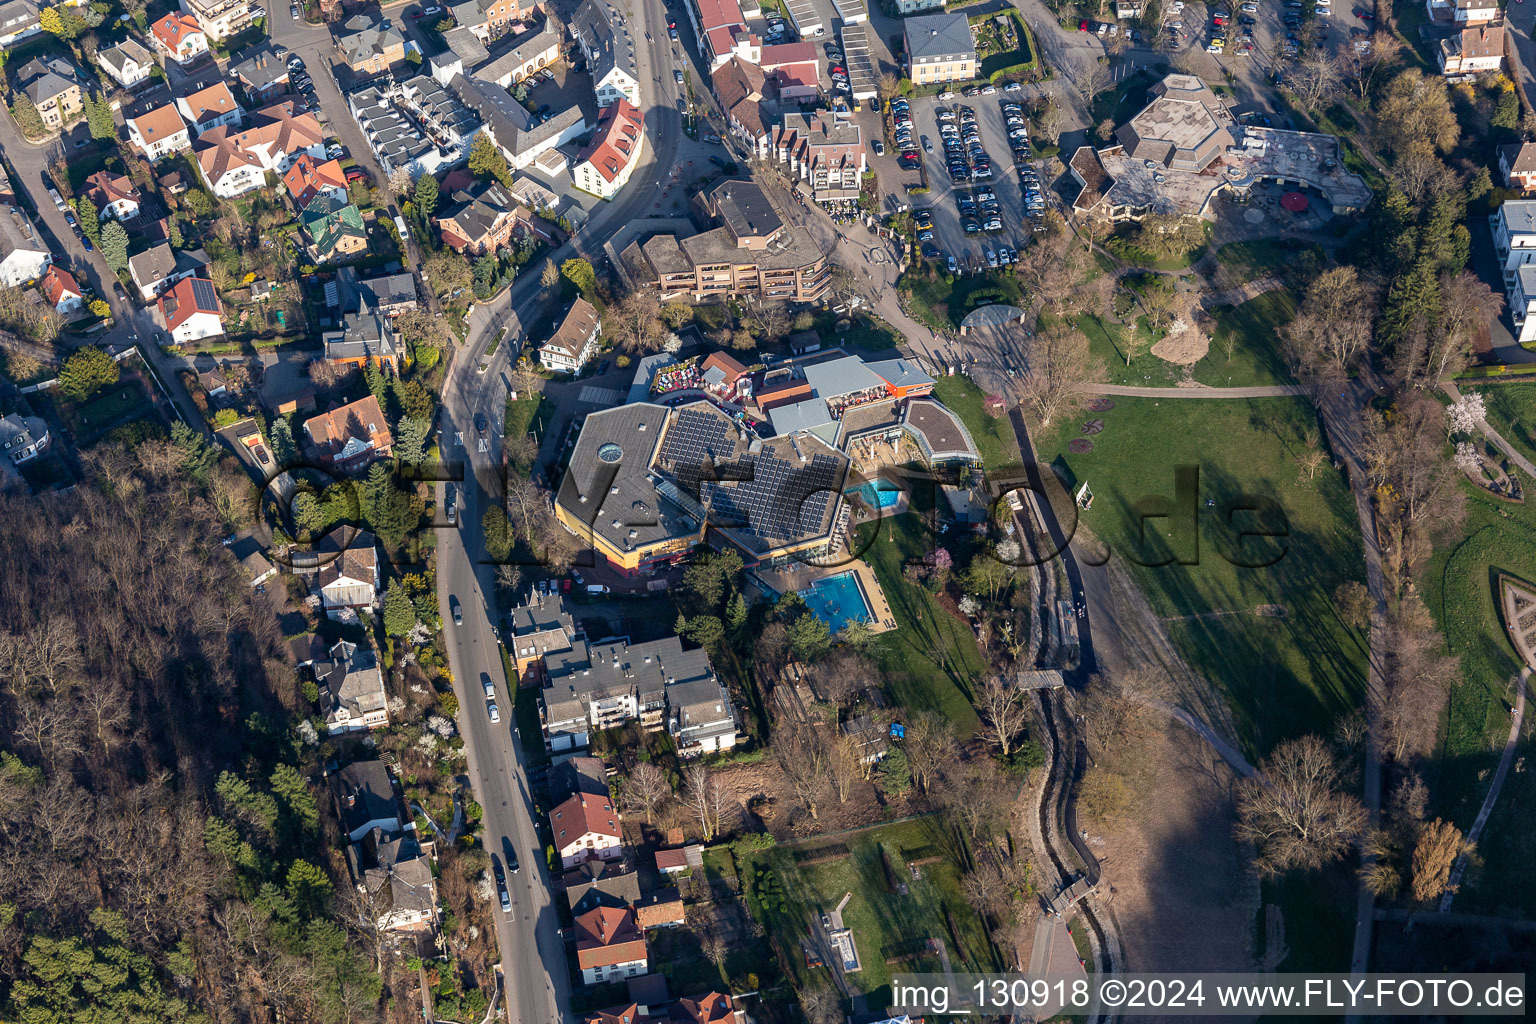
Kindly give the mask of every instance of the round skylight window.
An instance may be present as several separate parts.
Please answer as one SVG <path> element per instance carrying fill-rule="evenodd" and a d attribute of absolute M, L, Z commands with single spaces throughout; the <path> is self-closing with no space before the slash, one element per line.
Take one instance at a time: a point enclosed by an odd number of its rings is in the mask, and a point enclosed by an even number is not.
<path fill-rule="evenodd" d="M 623 453 L 621 446 L 615 443 L 610 442 L 600 446 L 597 451 L 597 455 L 600 460 L 606 463 L 613 464 L 617 463 L 622 459 Z"/>

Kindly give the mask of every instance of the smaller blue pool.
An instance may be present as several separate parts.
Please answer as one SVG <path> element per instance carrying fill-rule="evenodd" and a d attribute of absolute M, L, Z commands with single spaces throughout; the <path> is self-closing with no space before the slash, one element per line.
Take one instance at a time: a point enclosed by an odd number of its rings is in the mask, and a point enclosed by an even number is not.
<path fill-rule="evenodd" d="M 833 634 L 838 633 L 848 621 L 870 621 L 872 616 L 855 573 L 847 572 L 825 578 L 798 592 L 812 613 L 826 623 Z"/>
<path fill-rule="evenodd" d="M 901 493 L 900 488 L 882 481 L 866 481 L 844 492 L 850 496 L 857 495 L 869 506 L 878 510 L 893 508 L 899 502 Z"/>

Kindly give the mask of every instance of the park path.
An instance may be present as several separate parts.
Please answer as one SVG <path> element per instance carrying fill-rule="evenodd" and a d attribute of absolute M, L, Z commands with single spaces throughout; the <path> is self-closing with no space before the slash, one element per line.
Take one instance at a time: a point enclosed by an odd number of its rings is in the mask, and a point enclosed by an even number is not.
<path fill-rule="evenodd" d="M 1208 725 L 1183 708 L 1157 700 L 1148 700 L 1147 704 L 1166 713 L 1196 733 L 1210 745 L 1229 765 L 1235 771 L 1246 778 L 1255 776 L 1256 770 L 1239 750 Z"/>
<path fill-rule="evenodd" d="M 1203 385 L 1179 387 L 1151 387 L 1097 383 L 1085 385 L 1083 391 L 1089 394 L 1153 398 L 1196 399 L 1232 399 L 1305 396 L 1306 392 L 1300 385 L 1285 385 L 1238 387 L 1218 387 Z"/>
<path fill-rule="evenodd" d="M 1501 759 L 1490 788 L 1475 820 L 1466 837 L 1469 845 L 1476 843 L 1494 806 L 1508 772 L 1520 734 L 1525 707 L 1525 691 L 1533 670 L 1528 665 L 1521 669 L 1516 692 L 1511 727 Z M 1464 852 L 1454 864 L 1447 887 L 1442 895 L 1438 909 L 1441 914 L 1449 911 L 1468 862 L 1468 855 Z"/>
<path fill-rule="evenodd" d="M 1486 438 L 1490 441 L 1514 464 L 1527 474 L 1532 480 L 1536 482 L 1536 465 L 1518 451 L 1483 418 L 1479 418 L 1477 425 Z M 1460 402 L 1462 397 L 1456 385 L 1451 380 L 1443 380 L 1440 385 L 1441 389 L 1454 404 Z"/>

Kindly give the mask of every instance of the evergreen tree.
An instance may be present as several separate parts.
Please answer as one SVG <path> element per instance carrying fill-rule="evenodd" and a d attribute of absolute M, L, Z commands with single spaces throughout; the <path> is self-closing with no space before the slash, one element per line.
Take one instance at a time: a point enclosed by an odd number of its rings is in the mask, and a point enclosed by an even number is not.
<path fill-rule="evenodd" d="M 172 443 L 181 450 L 183 457 L 182 468 L 191 478 L 205 483 L 213 466 L 218 461 L 218 452 L 201 432 L 179 421 L 172 425 L 171 436 Z"/>
<path fill-rule="evenodd" d="M 84 103 L 89 133 L 93 139 L 101 140 L 116 139 L 117 129 L 111 105 L 104 96 L 87 97 Z"/>
<path fill-rule="evenodd" d="M 416 206 L 424 218 L 430 218 L 437 206 L 440 194 L 439 186 L 435 177 L 430 174 L 424 174 L 417 180 L 414 191 L 414 198 Z"/>
<path fill-rule="evenodd" d="M 128 266 L 128 253 L 129 239 L 125 228 L 116 221 L 109 221 L 100 231 L 99 247 L 106 262 L 114 271 L 125 271 Z"/>
<path fill-rule="evenodd" d="M 830 630 L 827 624 L 813 614 L 806 612 L 788 623 L 788 634 L 792 650 L 801 660 L 809 662 L 816 660 L 829 649 L 831 640 Z"/>
<path fill-rule="evenodd" d="M 390 585 L 385 597 L 383 612 L 383 619 L 386 635 L 394 637 L 406 637 L 418 622 L 416 609 L 405 587 L 398 583 Z"/>
<path fill-rule="evenodd" d="M 479 178 L 493 177 L 504 185 L 510 186 L 511 173 L 506 158 L 491 140 L 486 133 L 482 132 L 475 136 L 468 158 L 468 170 Z"/>
<path fill-rule="evenodd" d="M 298 450 L 288 420 L 280 416 L 272 422 L 269 432 L 269 439 L 271 451 L 276 467 L 281 470 L 295 466 L 298 461 Z"/>
<path fill-rule="evenodd" d="M 419 512 L 413 497 L 396 487 L 390 467 L 387 463 L 377 462 L 370 469 L 360 488 L 359 501 L 361 514 L 376 534 L 390 547 L 398 546 L 417 523 Z"/>
<path fill-rule="evenodd" d="M 393 454 L 407 465 L 418 465 L 425 459 L 426 451 L 427 435 L 430 428 L 427 422 L 411 417 L 407 417 L 400 420 L 394 432 Z"/>
<path fill-rule="evenodd" d="M 96 208 L 89 200 L 82 196 L 77 199 L 77 217 L 83 235 L 91 240 L 93 244 L 100 246 L 101 242 L 100 235 L 101 227 L 99 214 Z"/>
<path fill-rule="evenodd" d="M 561 275 L 574 286 L 579 293 L 590 300 L 596 293 L 596 282 L 595 273 L 590 262 L 583 258 L 575 257 L 564 261 L 561 265 Z"/>
<path fill-rule="evenodd" d="M 327 517 L 325 509 L 318 498 L 312 493 L 305 491 L 294 496 L 291 507 L 292 518 L 296 527 L 314 537 L 320 535 L 327 525 Z"/>
<path fill-rule="evenodd" d="M 87 400 L 103 389 L 118 382 L 120 373 L 117 363 L 101 349 L 89 347 L 79 350 L 65 362 L 58 376 L 58 391 L 66 398 L 78 402 Z"/>
<path fill-rule="evenodd" d="M 282 806 L 289 833 L 290 841 L 300 841 L 317 833 L 319 822 L 317 802 L 304 777 L 291 765 L 279 763 L 270 778 L 272 792 Z"/>

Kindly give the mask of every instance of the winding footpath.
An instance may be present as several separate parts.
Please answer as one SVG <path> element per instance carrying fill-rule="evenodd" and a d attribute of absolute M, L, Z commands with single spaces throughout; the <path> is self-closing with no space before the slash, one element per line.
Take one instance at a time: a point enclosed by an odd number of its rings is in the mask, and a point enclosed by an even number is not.
<path fill-rule="evenodd" d="M 1532 671 L 1528 665 L 1521 670 L 1517 687 L 1510 730 L 1502 756 L 1489 790 L 1474 822 L 1466 837 L 1469 847 L 1477 842 L 1495 804 L 1508 772 L 1520 735 L 1525 707 L 1525 693 Z M 1455 862 L 1446 889 L 1442 895 L 1438 909 L 1441 914 L 1449 911 L 1468 863 L 1468 855 L 1464 852 Z"/>

